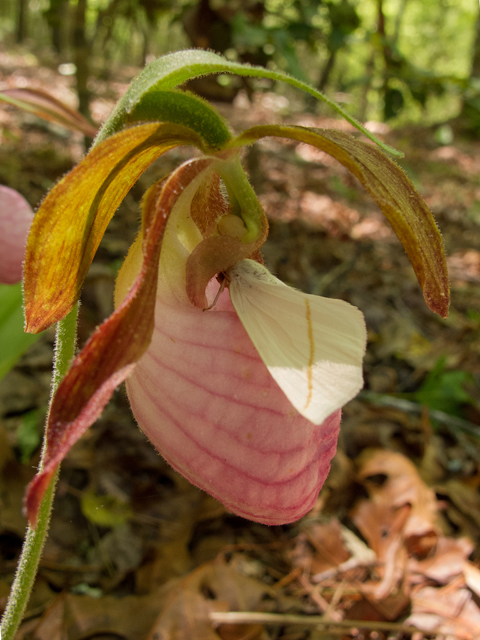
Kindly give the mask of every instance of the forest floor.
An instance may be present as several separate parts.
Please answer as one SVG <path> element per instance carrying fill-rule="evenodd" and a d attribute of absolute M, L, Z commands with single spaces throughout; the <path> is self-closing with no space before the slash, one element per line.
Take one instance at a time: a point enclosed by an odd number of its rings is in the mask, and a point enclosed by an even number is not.
<path fill-rule="evenodd" d="M 263 253 L 267 264 L 279 278 L 306 292 L 345 299 L 364 311 L 369 335 L 363 392 L 345 407 L 337 455 L 315 509 L 300 521 L 288 526 L 266 527 L 229 514 L 217 501 L 193 487 L 166 464 L 136 427 L 123 389 L 118 390 L 99 421 L 72 449 L 61 470 L 52 523 L 35 588 L 18 640 L 318 640 L 322 638 L 414 639 L 435 638 L 474 640 L 480 632 L 480 141 L 455 139 L 448 145 L 437 143 L 434 131 L 415 128 L 391 131 L 386 126 L 372 123 L 383 139 L 406 154 L 400 162 L 433 211 L 444 238 L 451 278 L 452 302 L 449 319 L 443 320 L 429 312 L 403 249 L 374 203 L 348 171 L 320 150 L 268 138 L 246 156 L 246 165 L 272 225 Z M 49 329 L 0 383 L 0 612 L 12 581 L 26 526 L 22 511 L 22 494 L 38 463 L 39 438 L 48 401 L 54 333 Z M 1 108 L 0 182 L 20 191 L 33 205 L 83 154 L 82 138 L 9 107 Z M 159 159 L 139 180 L 110 224 L 82 293 L 79 340 L 82 345 L 96 325 L 111 312 L 115 274 L 138 228 L 138 203 L 147 186 L 187 158 L 190 150 L 180 148 Z M 233 104 L 218 106 L 236 131 L 257 123 L 285 121 L 311 126 L 348 128 L 344 123 L 318 115 L 304 114 L 284 97 L 268 92 L 255 94 L 252 103 L 241 93 Z M 72 80 L 41 64 L 32 55 L 0 51 L 0 87 L 38 86 L 73 104 Z M 125 69 L 113 81 L 94 81 L 93 118 L 100 123 L 137 70 Z"/>

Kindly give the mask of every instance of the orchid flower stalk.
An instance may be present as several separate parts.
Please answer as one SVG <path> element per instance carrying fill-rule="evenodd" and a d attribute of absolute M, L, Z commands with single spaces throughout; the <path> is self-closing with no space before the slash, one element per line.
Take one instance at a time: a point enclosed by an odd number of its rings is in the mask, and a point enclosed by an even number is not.
<path fill-rule="evenodd" d="M 35 217 L 27 247 L 24 283 L 27 330 L 37 332 L 67 316 L 76 305 L 85 276 L 109 221 L 138 176 L 160 155 L 180 144 L 196 147 L 198 153 L 148 190 L 142 201 L 142 227 L 117 278 L 114 313 L 99 326 L 69 367 L 51 401 L 41 468 L 27 489 L 25 505 L 32 530 L 60 462 L 83 433 L 97 419 L 117 386 L 125 380 L 132 410 L 140 428 L 169 463 L 192 482 L 223 502 L 234 513 L 269 525 L 293 522 L 313 507 L 336 449 L 342 407 L 362 388 L 362 361 L 367 340 L 363 314 L 347 303 L 298 292 L 275 278 L 264 265 L 259 251 L 268 234 L 268 221 L 241 165 L 242 148 L 270 135 L 307 143 L 333 156 L 356 176 L 383 211 L 406 250 L 430 308 L 442 316 L 447 315 L 449 295 L 445 257 L 441 237 L 429 209 L 401 169 L 383 151 L 392 151 L 332 102 L 326 101 L 376 144 L 367 143 L 341 131 L 282 125 L 258 125 L 234 137 L 228 126 L 208 103 L 176 88 L 188 79 L 209 73 L 232 73 L 283 80 L 322 99 L 326 98 L 305 84 L 278 72 L 232 63 L 211 52 L 187 51 L 169 55 L 152 63 L 136 78 L 100 132 L 89 155 L 50 191 Z"/>

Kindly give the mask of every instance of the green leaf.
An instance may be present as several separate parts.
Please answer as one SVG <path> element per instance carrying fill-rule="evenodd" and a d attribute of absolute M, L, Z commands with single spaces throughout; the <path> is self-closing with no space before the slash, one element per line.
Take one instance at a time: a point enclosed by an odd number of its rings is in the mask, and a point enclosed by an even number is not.
<path fill-rule="evenodd" d="M 468 372 L 460 370 L 450 371 L 445 371 L 446 358 L 442 356 L 428 375 L 420 388 L 414 395 L 416 401 L 423 405 L 428 407 L 433 410 L 439 410 L 451 415 L 462 416 L 462 409 L 464 404 L 476 404 L 471 395 L 466 392 L 464 388 L 465 383 L 473 383 L 473 376 Z"/>
<path fill-rule="evenodd" d="M 186 50 L 167 55 L 157 59 L 147 66 L 132 82 L 127 91 L 119 102 L 97 137 L 96 143 L 100 142 L 120 129 L 128 120 L 129 115 L 135 110 L 136 106 L 144 100 L 146 95 L 153 91 L 169 91 L 190 80 L 204 75 L 222 73 L 229 73 L 242 76 L 262 78 L 285 82 L 296 88 L 304 91 L 319 100 L 323 101 L 370 139 L 386 151 L 401 158 L 403 154 L 382 142 L 378 139 L 355 119 L 344 111 L 340 106 L 309 85 L 282 72 L 261 67 L 245 65 L 230 61 L 213 52 L 201 50 Z"/>
<path fill-rule="evenodd" d="M 82 495 L 81 502 L 82 513 L 90 522 L 99 526 L 108 527 L 115 527 L 123 525 L 133 515 L 130 506 L 120 501 L 112 495 L 97 495 L 92 491 L 87 491 Z"/>
<path fill-rule="evenodd" d="M 449 300 L 449 287 L 447 266 L 442 239 L 432 214 L 424 201 L 404 172 L 391 160 L 377 148 L 341 131 L 330 129 L 317 129 L 286 125 L 260 125 L 245 131 L 232 142 L 234 146 L 249 144 L 267 136 L 283 137 L 309 144 L 327 153 L 335 158 L 353 173 L 373 197 L 402 243 L 412 265 L 419 283 L 422 289 L 425 301 L 431 310 L 445 318 L 448 314 Z"/>
<path fill-rule="evenodd" d="M 180 91 L 161 91 L 153 89 L 142 96 L 140 100 L 129 113 L 125 114 L 124 124 L 130 124 L 149 121 L 168 122 L 188 127 L 197 133 L 205 141 L 205 148 L 220 149 L 231 139 L 231 135 L 226 124 L 209 103 L 192 94 Z"/>
<path fill-rule="evenodd" d="M 20 357 L 29 346 L 38 340 L 39 335 L 26 334 L 23 329 L 24 322 L 21 285 L 6 285 L 0 284 L 0 379 L 12 368 Z"/>

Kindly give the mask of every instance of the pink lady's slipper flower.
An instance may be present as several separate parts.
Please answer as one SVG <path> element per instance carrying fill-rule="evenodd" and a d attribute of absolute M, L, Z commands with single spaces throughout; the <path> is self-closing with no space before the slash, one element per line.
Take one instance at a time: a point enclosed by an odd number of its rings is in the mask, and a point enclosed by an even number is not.
<path fill-rule="evenodd" d="M 313 507 L 335 452 L 341 416 L 340 408 L 362 388 L 362 364 L 367 333 L 361 312 L 345 302 L 306 295 L 281 283 L 258 261 L 244 258 L 222 272 L 222 286 L 215 280 L 198 288 L 200 300 L 192 296 L 202 265 L 198 258 L 209 244 L 213 261 L 223 254 L 233 263 L 235 251 L 241 250 L 241 239 L 248 233 L 240 217 L 227 213 L 220 192 L 216 194 L 217 221 L 213 217 L 203 239 L 190 195 L 185 193 L 169 217 L 162 246 L 152 342 L 127 381 L 127 391 L 137 423 L 163 456 L 177 471 L 224 503 L 228 509 L 247 518 L 268 524 L 280 524 L 297 520 Z M 124 296 L 141 265 L 141 246 L 136 243 L 117 281 L 118 300 Z"/>
<path fill-rule="evenodd" d="M 151 64 L 132 84 L 85 159 L 49 193 L 36 216 L 29 239 L 25 267 L 25 299 L 27 326 L 33 333 L 64 317 L 75 303 L 98 244 L 116 208 L 141 173 L 164 152 L 178 145 L 194 145 L 202 155 L 185 163 L 147 191 L 142 204 L 142 228 L 123 265 L 117 281 L 114 313 L 95 331 L 58 387 L 49 410 L 43 466 L 27 490 L 26 505 L 31 523 L 36 523 L 39 504 L 56 468 L 71 447 L 100 414 L 117 385 L 127 379 L 127 391 L 137 423 L 169 463 L 192 482 L 222 501 L 229 510 L 266 524 L 288 523 L 304 515 L 313 505 L 328 472 L 337 441 L 341 407 L 360 391 L 366 332 L 362 314 L 351 305 L 298 292 L 277 280 L 264 266 L 259 251 L 268 234 L 268 222 L 241 166 L 239 148 L 266 136 L 286 137 L 321 148 L 347 167 L 371 193 L 403 243 L 430 307 L 445 316 L 448 308 L 448 284 L 442 240 L 430 212 L 404 173 L 377 148 L 342 132 L 281 125 L 257 126 L 234 138 L 221 118 L 199 98 L 171 88 L 198 74 L 226 71 L 284 79 L 274 72 L 242 67 L 207 52 L 175 53 Z"/>
<path fill-rule="evenodd" d="M 22 275 L 23 263 L 28 233 L 33 220 L 33 212 L 28 202 L 16 191 L 0 184 L 0 283 L 7 284 L 14 284 L 21 281 Z"/>

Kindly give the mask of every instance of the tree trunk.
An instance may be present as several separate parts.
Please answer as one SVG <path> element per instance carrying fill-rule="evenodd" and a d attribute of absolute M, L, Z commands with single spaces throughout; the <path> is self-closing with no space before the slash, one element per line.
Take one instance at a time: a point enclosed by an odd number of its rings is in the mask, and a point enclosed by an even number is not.
<path fill-rule="evenodd" d="M 472 133 L 480 138 L 480 93 L 464 97 L 462 107 L 459 115 L 452 124 L 463 133 Z M 480 79 L 480 12 L 476 21 L 474 41 L 471 61 L 470 74 L 470 78 Z"/>
<path fill-rule="evenodd" d="M 475 36 L 471 67 L 471 77 L 480 78 L 480 12 L 476 20 Z"/>
<path fill-rule="evenodd" d="M 400 112 L 404 105 L 404 100 L 403 93 L 400 89 L 390 86 L 390 79 L 399 75 L 400 67 L 400 62 L 392 47 L 392 41 L 387 35 L 385 21 L 385 15 L 383 9 L 383 0 L 378 0 L 378 23 L 377 28 L 381 43 L 381 47 L 384 64 L 383 81 L 382 83 L 381 94 L 383 98 L 383 111 L 385 121 L 396 116 Z"/>
<path fill-rule="evenodd" d="M 90 111 L 89 107 L 90 93 L 88 89 L 89 67 L 89 48 L 85 33 L 86 21 L 87 0 L 78 0 L 75 15 L 73 38 L 74 52 L 74 60 L 76 67 L 77 92 L 79 103 L 79 110 L 81 114 L 90 119 Z"/>
<path fill-rule="evenodd" d="M 385 96 L 388 86 L 389 75 L 391 56 L 391 51 L 387 43 L 386 29 L 385 24 L 385 16 L 383 10 L 383 0 L 378 0 L 377 31 L 380 37 L 381 43 L 382 53 L 384 61 L 384 73 L 382 89 L 383 96 Z"/>
<path fill-rule="evenodd" d="M 74 60 L 76 67 L 76 86 L 79 105 L 78 111 L 89 120 L 91 120 L 90 110 L 89 106 L 90 100 L 90 92 L 88 88 L 90 52 L 86 36 L 86 18 L 87 0 L 78 0 L 76 9 L 73 35 L 74 55 Z M 90 146 L 93 140 L 86 136 L 84 138 L 84 144 L 86 151 Z"/>
<path fill-rule="evenodd" d="M 317 84 L 317 88 L 320 92 L 324 92 L 329 80 L 335 64 L 337 50 L 330 50 L 329 53 L 328 58 L 320 74 Z M 305 98 L 305 107 L 308 112 L 316 113 L 319 102 L 316 98 L 308 94 Z M 256 146 L 255 144 L 252 148 Z"/>
<path fill-rule="evenodd" d="M 359 113 L 358 117 L 361 122 L 365 122 L 368 118 L 368 95 L 372 86 L 373 76 L 374 78 L 375 63 L 376 51 L 373 49 L 366 66 L 365 71 L 365 82 L 362 91 L 360 102 L 360 106 Z"/>
<path fill-rule="evenodd" d="M 18 0 L 17 26 L 16 33 L 16 42 L 19 44 L 23 43 L 27 36 L 27 22 L 28 0 Z"/>
<path fill-rule="evenodd" d="M 57 54 L 61 54 L 64 46 L 63 27 L 65 21 L 67 5 L 66 0 L 50 0 L 49 8 L 42 12 L 47 22 L 50 29 L 52 44 Z"/>
<path fill-rule="evenodd" d="M 328 83 L 331 73 L 333 70 L 336 58 L 337 49 L 330 50 L 328 59 L 322 71 L 318 84 L 318 91 L 323 92 Z"/>

